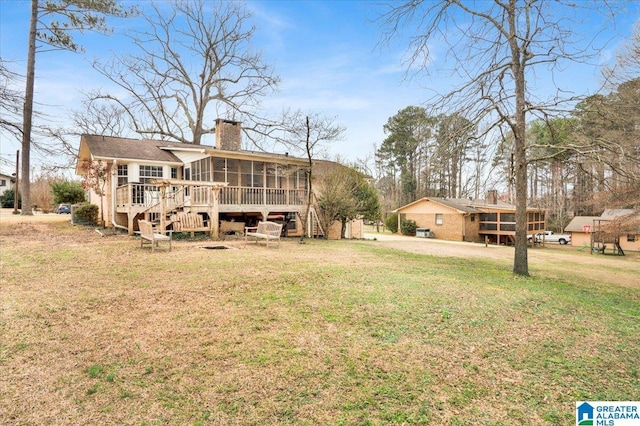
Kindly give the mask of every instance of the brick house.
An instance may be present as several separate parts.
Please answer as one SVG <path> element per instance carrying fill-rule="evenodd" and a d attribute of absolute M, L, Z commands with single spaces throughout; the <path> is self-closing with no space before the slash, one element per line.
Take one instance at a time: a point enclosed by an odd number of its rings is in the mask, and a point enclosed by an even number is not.
<path fill-rule="evenodd" d="M 414 220 L 418 228 L 427 228 L 434 234 L 434 238 L 455 241 L 480 242 L 486 241 L 493 244 L 513 245 L 515 236 L 515 205 L 499 202 L 496 192 L 490 191 L 487 200 L 477 200 L 428 197 L 422 198 L 397 209 L 393 212 L 398 213 L 398 228 L 403 220 Z M 532 233 L 545 231 L 545 210 L 530 208 L 527 212 L 528 219 L 527 230 Z"/>

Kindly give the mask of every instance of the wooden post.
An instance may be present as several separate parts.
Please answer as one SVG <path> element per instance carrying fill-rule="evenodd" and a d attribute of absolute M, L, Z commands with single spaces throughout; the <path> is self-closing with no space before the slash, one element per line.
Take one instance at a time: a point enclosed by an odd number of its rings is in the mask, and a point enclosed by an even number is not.
<path fill-rule="evenodd" d="M 160 228 L 162 232 L 166 231 L 166 199 L 165 201 L 167 185 L 163 184 L 159 187 L 160 191 Z"/>
<path fill-rule="evenodd" d="M 19 172 L 20 156 L 20 152 L 21 151 L 17 150 L 16 155 L 16 170 L 15 174 L 14 197 L 14 207 L 13 214 L 18 214 L 19 194 Z"/>
<path fill-rule="evenodd" d="M 220 187 L 211 187 L 211 198 L 209 216 L 211 223 L 211 236 L 215 239 L 219 239 L 219 199 Z"/>

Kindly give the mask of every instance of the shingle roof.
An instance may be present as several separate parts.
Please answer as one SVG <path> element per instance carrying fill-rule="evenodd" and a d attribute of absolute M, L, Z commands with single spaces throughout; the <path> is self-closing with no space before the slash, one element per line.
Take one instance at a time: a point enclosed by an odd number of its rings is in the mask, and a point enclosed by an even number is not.
<path fill-rule="evenodd" d="M 565 228 L 565 232 L 584 232 L 584 225 L 593 227 L 593 221 L 601 218 L 597 216 L 575 216 L 569 223 Z"/>
<path fill-rule="evenodd" d="M 480 213 L 480 210 L 474 208 L 471 204 L 471 200 L 467 199 L 442 198 L 439 197 L 428 197 L 428 199 L 433 201 L 439 203 L 466 213 Z"/>
<path fill-rule="evenodd" d="M 182 147 L 186 144 L 157 140 L 143 140 L 126 138 L 91 135 L 83 135 L 82 139 L 86 144 L 94 158 L 138 159 L 143 160 L 163 162 L 181 162 L 174 154 L 169 151 L 161 149 L 161 147 L 174 146 Z"/>
<path fill-rule="evenodd" d="M 181 163 L 180 159 L 172 153 L 172 150 L 187 150 L 200 149 L 214 156 L 227 156 L 231 158 L 238 156 L 249 156 L 262 159 L 271 159 L 293 163 L 306 163 L 306 159 L 289 156 L 288 153 L 282 154 L 244 150 L 236 151 L 219 150 L 211 146 L 147 139 L 137 139 L 84 134 L 82 138 L 91 154 L 96 158 L 130 159 L 163 162 L 174 162 Z M 317 164 L 322 160 L 315 160 Z M 329 164 L 334 162 L 325 161 Z"/>
<path fill-rule="evenodd" d="M 394 210 L 396 212 L 414 204 L 424 201 L 429 201 L 439 203 L 465 213 L 481 213 L 491 209 L 491 211 L 500 210 L 515 211 L 516 209 L 515 205 L 502 202 L 498 202 L 494 204 L 490 203 L 485 200 L 478 199 L 472 200 L 465 198 L 452 198 L 430 197 L 425 197 Z M 529 206 L 528 206 L 527 211 L 540 210 Z"/>
<path fill-rule="evenodd" d="M 630 209 L 605 209 L 601 216 L 602 219 L 613 219 L 622 217 L 632 215 L 634 214 L 634 210 Z"/>

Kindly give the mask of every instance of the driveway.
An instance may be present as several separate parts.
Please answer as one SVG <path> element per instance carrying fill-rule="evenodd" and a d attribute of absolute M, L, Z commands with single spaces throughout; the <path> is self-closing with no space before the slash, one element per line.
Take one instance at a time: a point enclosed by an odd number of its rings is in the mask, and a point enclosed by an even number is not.
<path fill-rule="evenodd" d="M 570 273 L 585 279 L 607 284 L 623 286 L 640 290 L 640 252 L 628 252 L 626 256 L 619 256 L 596 254 L 591 254 L 589 250 L 569 245 L 549 244 L 543 247 L 538 246 L 527 251 L 530 273 L 534 274 L 538 271 L 544 271 L 546 276 L 551 271 L 560 279 L 563 273 Z M 434 256 L 482 259 L 489 259 L 503 263 L 508 267 L 513 266 L 514 247 L 508 246 L 486 245 L 482 243 L 457 242 L 434 239 L 418 238 L 386 233 L 365 232 L 364 238 L 386 247 L 409 252 Z"/>
<path fill-rule="evenodd" d="M 475 243 L 450 241 L 426 238 L 420 238 L 395 234 L 373 232 L 364 234 L 365 240 L 374 240 L 382 242 L 386 246 L 416 253 L 427 254 L 437 256 L 470 258 L 468 257 L 480 258 L 505 259 L 513 256 L 513 247 L 508 247 Z"/>

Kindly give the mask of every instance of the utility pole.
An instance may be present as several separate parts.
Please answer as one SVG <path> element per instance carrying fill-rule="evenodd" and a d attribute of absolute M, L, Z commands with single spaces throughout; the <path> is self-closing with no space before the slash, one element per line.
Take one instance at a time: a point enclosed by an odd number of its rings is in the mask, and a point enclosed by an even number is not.
<path fill-rule="evenodd" d="M 20 163 L 19 156 L 20 152 L 21 151 L 17 150 L 16 155 L 16 167 L 15 176 L 14 197 L 14 209 L 13 214 L 18 214 L 18 204 L 19 196 L 18 198 L 19 184 L 19 167 Z"/>

